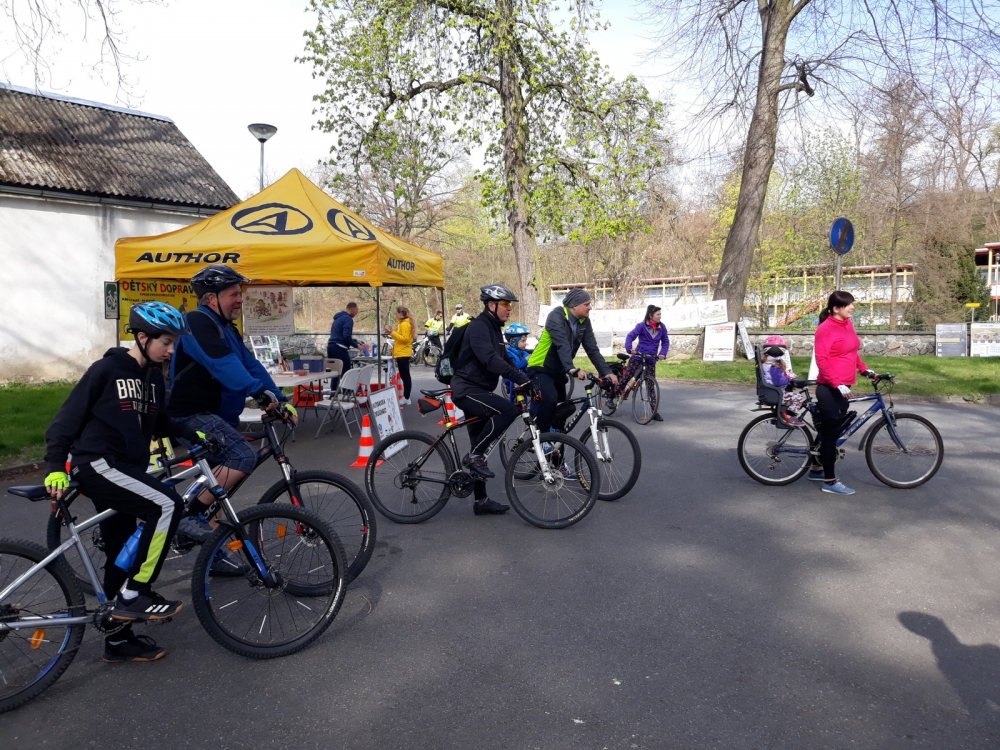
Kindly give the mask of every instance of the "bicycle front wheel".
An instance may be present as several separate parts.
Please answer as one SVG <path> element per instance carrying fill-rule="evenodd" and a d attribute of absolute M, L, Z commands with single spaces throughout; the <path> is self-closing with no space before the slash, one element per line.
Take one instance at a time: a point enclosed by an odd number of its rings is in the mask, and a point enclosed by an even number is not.
<path fill-rule="evenodd" d="M 105 547 L 100 526 L 99 524 L 80 533 L 85 549 L 96 571 L 101 575 L 106 561 Z M 79 547 L 75 547 L 63 554 L 63 558 L 83 591 L 88 594 L 94 594 L 94 588 L 80 557 Z M 69 536 L 57 510 L 49 516 L 46 533 L 46 543 L 50 550 L 56 549 Z M 96 515 L 97 511 L 90 499 L 84 496 L 76 496 L 69 510 L 73 514 L 74 522 L 78 518 L 86 519 Z"/>
<path fill-rule="evenodd" d="M 607 501 L 617 500 L 630 492 L 638 479 L 641 469 L 641 450 L 638 442 L 631 430 L 615 421 L 600 418 L 597 425 L 597 445 L 594 454 L 601 478 L 598 498 Z M 580 442 L 589 449 L 594 449 L 591 430 L 587 428 L 580 436 Z"/>
<path fill-rule="evenodd" d="M 331 527 L 343 545 L 348 566 L 345 575 L 346 582 L 350 583 L 360 574 L 371 558 L 376 538 L 376 521 L 373 507 L 362 489 L 342 475 L 324 471 L 296 471 L 293 485 L 297 503 L 291 499 L 287 483 L 283 479 L 271 487 L 258 502 L 259 505 L 278 502 L 300 505 L 316 513 Z"/>
<path fill-rule="evenodd" d="M 538 461 L 533 441 L 525 441 L 518 446 L 512 455 L 505 476 L 507 496 L 516 512 L 526 521 L 542 528 L 564 528 L 580 521 L 590 512 L 597 500 L 601 480 L 595 456 L 576 439 L 564 434 L 551 432 L 539 436 L 544 455 L 544 461 Z"/>
<path fill-rule="evenodd" d="M 865 447 L 866 460 L 871 471 L 882 483 L 895 488 L 906 489 L 916 487 L 924 483 L 936 474 L 943 460 L 943 442 L 939 432 L 929 420 L 916 414 L 900 413 L 893 416 L 894 440 L 889 424 L 884 417 L 874 426 L 868 436 Z"/>
<path fill-rule="evenodd" d="M 342 546 L 334 533 L 318 515 L 301 507 L 271 503 L 240 511 L 238 524 L 242 533 L 233 525 L 223 525 L 205 542 L 195 564 L 192 582 L 192 597 L 194 608 L 205 630 L 221 645 L 234 653 L 253 658 L 276 658 L 300 651 L 315 640 L 329 627 L 339 610 L 346 591 L 344 576 L 347 566 Z M 243 562 L 244 574 L 233 577 L 211 577 L 212 563 L 220 553 Z M 262 576 L 260 566 L 268 573 Z"/>
<path fill-rule="evenodd" d="M 60 558 L 50 563 L 31 578 L 25 581 L 0 602 L 0 623 L 8 625 L 24 624 L 29 627 L 0 631 L 0 713 L 12 710 L 40 695 L 59 678 L 72 662 L 83 639 L 85 625 L 59 625 L 59 619 L 85 615 L 84 597 L 69 566 Z M 0 540 L 0 590 L 5 589 L 47 555 L 49 551 L 38 545 L 27 541 Z"/>
<path fill-rule="evenodd" d="M 402 431 L 381 442 L 369 458 L 365 473 L 365 487 L 375 508 L 386 517 L 398 523 L 418 523 L 429 519 L 443 508 L 450 496 L 449 479 L 456 470 L 451 455 L 443 444 L 434 445 L 434 438 L 426 433 L 415 431 Z"/>
<path fill-rule="evenodd" d="M 745 427 L 738 440 L 738 455 L 741 466 L 750 477 L 763 484 L 771 486 L 787 485 L 797 480 L 806 473 L 811 463 L 810 451 L 813 443 L 811 432 L 804 426 L 784 426 L 771 414 L 764 414 L 754 419 Z"/>
<path fill-rule="evenodd" d="M 639 424 L 644 425 L 650 422 L 658 407 L 659 397 L 659 385 L 654 377 L 646 375 L 637 382 L 632 394 L 632 417 Z"/>

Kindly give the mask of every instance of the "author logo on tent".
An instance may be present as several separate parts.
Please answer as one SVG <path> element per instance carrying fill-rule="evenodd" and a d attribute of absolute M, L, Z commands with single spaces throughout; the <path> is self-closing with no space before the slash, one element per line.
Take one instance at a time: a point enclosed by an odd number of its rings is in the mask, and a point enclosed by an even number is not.
<path fill-rule="evenodd" d="M 415 263 L 411 261 L 407 261 L 393 258 L 388 258 L 386 266 L 391 269 L 413 272 L 415 271 Z"/>
<path fill-rule="evenodd" d="M 265 235 L 296 235 L 305 233 L 312 229 L 313 223 L 309 216 L 295 207 L 278 203 L 269 203 L 244 209 L 238 212 L 232 217 L 231 224 L 234 229 L 246 233 Z"/>
<path fill-rule="evenodd" d="M 333 229 L 342 234 L 356 240 L 363 241 L 375 241 L 376 238 L 373 232 L 367 227 L 354 218 L 339 209 L 330 209 L 327 214 L 327 220 Z"/>

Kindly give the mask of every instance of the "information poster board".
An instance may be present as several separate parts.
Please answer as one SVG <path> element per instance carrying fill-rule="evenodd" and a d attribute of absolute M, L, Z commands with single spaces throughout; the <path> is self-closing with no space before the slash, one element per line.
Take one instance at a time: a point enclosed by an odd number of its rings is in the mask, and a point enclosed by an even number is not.
<path fill-rule="evenodd" d="M 105 319 L 112 320 L 117 320 L 119 317 L 119 292 L 117 282 L 104 282 L 104 301 Z"/>
<path fill-rule="evenodd" d="M 728 318 L 727 303 L 724 299 L 716 301 L 705 301 L 697 303 L 699 314 L 699 325 L 706 328 L 712 325 L 725 324 Z"/>
<path fill-rule="evenodd" d="M 967 328 L 966 324 L 936 324 L 936 344 L 935 348 L 936 356 L 943 357 L 962 357 L 967 356 L 968 351 Z"/>
<path fill-rule="evenodd" d="M 736 324 L 729 322 L 705 327 L 705 341 L 703 357 L 703 361 L 733 361 L 735 344 Z"/>
<path fill-rule="evenodd" d="M 243 316 L 244 328 L 247 335 L 290 335 L 295 333 L 292 288 L 288 286 L 249 286 L 244 288 Z"/>
<path fill-rule="evenodd" d="M 970 357 L 1000 357 L 1000 323 L 972 323 L 970 327 L 971 344 Z"/>
<path fill-rule="evenodd" d="M 197 298 L 188 282 L 173 280 L 151 280 L 135 281 L 121 280 L 119 284 L 119 340 L 133 340 L 133 336 L 126 332 L 131 305 L 151 301 L 160 301 L 176 307 L 183 315 L 197 308 Z M 236 324 L 239 329 L 242 323 L 237 319 Z"/>
<path fill-rule="evenodd" d="M 280 350 L 278 336 L 250 336 L 251 347 L 256 359 L 263 364 L 269 372 L 277 372 L 278 370 L 280 355 Z"/>
<path fill-rule="evenodd" d="M 370 393 L 368 397 L 369 409 L 373 423 L 377 428 L 377 440 L 382 441 L 391 435 L 404 429 L 396 389 L 390 385 L 389 387 Z M 393 455 L 407 445 L 408 441 L 403 440 L 392 445 L 383 456 L 387 458 Z"/>
<path fill-rule="evenodd" d="M 741 321 L 737 325 L 740 337 L 744 350 L 746 356 L 748 360 L 753 360 L 754 356 L 753 346 L 750 340 L 747 329 L 746 324 Z"/>

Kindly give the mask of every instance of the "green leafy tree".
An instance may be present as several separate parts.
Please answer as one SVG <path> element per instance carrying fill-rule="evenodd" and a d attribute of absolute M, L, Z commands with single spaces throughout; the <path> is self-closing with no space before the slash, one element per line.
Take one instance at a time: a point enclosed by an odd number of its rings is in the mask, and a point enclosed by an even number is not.
<path fill-rule="evenodd" d="M 964 306 L 968 303 L 977 303 L 981 306 L 975 312 L 981 320 L 988 319 L 992 303 L 990 286 L 986 278 L 978 272 L 972 253 L 967 251 L 959 255 L 957 259 L 957 274 L 951 283 L 951 291 L 956 301 Z M 963 307 L 965 320 L 972 320 L 972 309 Z"/>
<path fill-rule="evenodd" d="M 539 305 L 536 237 L 567 235 L 581 240 L 613 236 L 642 227 L 641 198 L 648 173 L 659 165 L 658 128 L 663 108 L 634 77 L 614 81 L 587 45 L 586 33 L 598 25 L 587 0 L 570 3 L 576 13 L 564 28 L 553 23 L 554 8 L 540 0 L 310 0 L 318 21 L 307 33 L 306 60 L 326 86 L 318 97 L 321 129 L 338 135 L 336 157 L 346 162 L 395 162 L 404 157 L 386 132 L 401 126 L 425 128 L 420 138 L 429 153 L 435 153 L 445 137 L 452 137 L 467 149 L 485 147 L 487 167 L 479 177 L 484 200 L 509 229 L 525 316 L 533 321 Z"/>

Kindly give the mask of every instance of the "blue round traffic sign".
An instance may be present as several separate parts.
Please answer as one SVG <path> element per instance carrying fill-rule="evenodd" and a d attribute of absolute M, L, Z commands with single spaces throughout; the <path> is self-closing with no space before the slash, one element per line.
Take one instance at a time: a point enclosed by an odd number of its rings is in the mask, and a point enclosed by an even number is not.
<path fill-rule="evenodd" d="M 851 250 L 855 238 L 853 226 L 850 220 L 843 218 L 838 218 L 832 225 L 830 240 L 831 246 L 839 255 L 845 255 Z"/>

